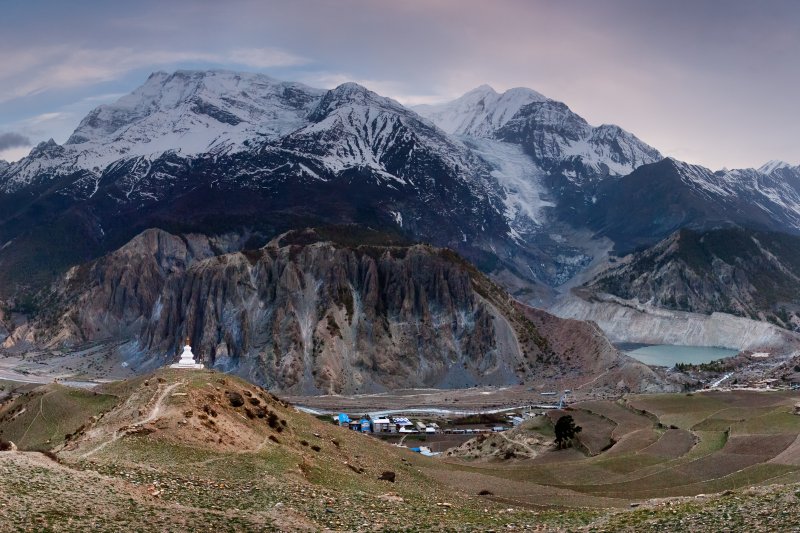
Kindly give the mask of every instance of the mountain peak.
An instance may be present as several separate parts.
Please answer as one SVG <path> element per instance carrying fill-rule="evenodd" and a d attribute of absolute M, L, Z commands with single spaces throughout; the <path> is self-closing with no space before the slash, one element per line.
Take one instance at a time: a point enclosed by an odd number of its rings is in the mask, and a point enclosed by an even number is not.
<path fill-rule="evenodd" d="M 47 142 L 41 142 L 32 149 L 30 153 L 31 156 L 40 156 L 46 154 L 53 154 L 58 152 L 63 151 L 63 148 L 54 141 L 51 137 Z"/>
<path fill-rule="evenodd" d="M 351 106 L 363 106 L 381 108 L 387 108 L 404 113 L 408 111 L 402 105 L 391 99 L 380 95 L 355 82 L 346 82 L 328 91 L 321 99 L 315 108 L 307 117 L 312 121 L 317 121 L 321 120 L 335 110 L 342 107 Z"/>
<path fill-rule="evenodd" d="M 491 86 L 484 84 L 466 93 L 460 97 L 448 103 L 436 105 L 418 106 L 413 108 L 419 113 L 432 121 L 447 133 L 480 137 L 491 137 L 494 132 L 504 125 L 516 115 L 522 107 L 535 102 L 547 101 L 548 99 L 535 91 L 525 88 L 514 88 L 499 94 Z"/>
<path fill-rule="evenodd" d="M 339 85 L 332 90 L 335 92 L 343 92 L 347 93 L 352 92 L 371 92 L 366 87 L 355 82 L 344 82 Z"/>
<path fill-rule="evenodd" d="M 757 169 L 760 172 L 764 174 L 769 174 L 779 169 L 792 167 L 792 165 L 784 161 L 780 160 L 771 160 L 766 163 Z"/>
<path fill-rule="evenodd" d="M 462 98 L 468 95 L 477 94 L 483 95 L 487 94 L 491 94 L 495 95 L 498 94 L 493 87 L 487 84 L 483 84 L 475 88 L 462 95 Z"/>
<path fill-rule="evenodd" d="M 222 70 L 178 70 L 172 73 L 154 71 L 140 87 L 113 103 L 97 107 L 85 117 L 65 144 L 74 145 L 90 159 L 89 168 L 106 164 L 121 157 L 156 156 L 171 150 L 187 155 L 203 153 L 226 153 L 243 150 L 251 140 L 276 138 L 301 127 L 308 112 L 325 93 L 298 83 L 279 81 L 263 74 Z"/>
<path fill-rule="evenodd" d="M 335 96 L 340 99 L 358 100 L 362 101 L 374 97 L 379 97 L 378 95 L 360 84 L 353 82 L 346 82 L 339 85 L 330 91 Z"/>

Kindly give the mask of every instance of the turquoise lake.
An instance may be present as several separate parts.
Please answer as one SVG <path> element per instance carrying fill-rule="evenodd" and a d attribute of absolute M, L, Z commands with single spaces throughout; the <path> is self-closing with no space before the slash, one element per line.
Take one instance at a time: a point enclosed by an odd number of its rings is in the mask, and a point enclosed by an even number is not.
<path fill-rule="evenodd" d="M 618 347 L 628 355 L 648 365 L 657 366 L 671 367 L 678 363 L 699 364 L 737 355 L 737 350 L 713 347 L 693 346 L 661 345 L 623 345 Z"/>

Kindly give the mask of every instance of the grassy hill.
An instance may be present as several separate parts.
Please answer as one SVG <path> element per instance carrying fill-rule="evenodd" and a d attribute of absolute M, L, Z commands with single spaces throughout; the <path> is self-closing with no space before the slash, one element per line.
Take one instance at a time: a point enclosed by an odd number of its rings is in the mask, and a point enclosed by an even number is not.
<path fill-rule="evenodd" d="M 36 452 L 0 453 L 0 530 L 72 531 L 88 529 L 106 531 L 318 531 L 327 528 L 339 531 L 480 531 L 499 529 L 664 531 L 676 529 L 680 523 L 715 529 L 768 526 L 776 515 L 788 529 L 799 524 L 793 509 L 800 479 L 800 417 L 792 414 L 795 397 L 787 393 L 764 394 L 745 392 L 681 395 L 631 396 L 619 402 L 600 400 L 573 405 L 568 411 L 584 429 L 575 447 L 557 452 L 544 444 L 549 421 L 533 425 L 540 444 L 532 458 L 483 458 L 477 461 L 454 458 L 427 458 L 302 413 L 257 386 L 218 372 L 162 370 L 154 374 L 107 385 L 96 394 L 48 385 L 19 396 L 2 407 L 2 413 L 25 411 L 13 420 L 5 417 L 0 423 L 4 435 L 19 435 L 28 411 L 28 449 L 49 441 L 58 462 Z M 58 432 L 75 428 L 68 439 L 54 440 L 52 420 L 59 413 Z M 379 479 L 385 471 L 395 473 L 395 482 Z"/>
<path fill-rule="evenodd" d="M 110 395 L 52 384 L 35 388 L 0 406 L 0 438 L 12 441 L 22 449 L 33 450 L 50 450 L 63 443 L 66 435 L 73 433 L 95 416 L 99 415 L 116 405 L 117 397 Z"/>

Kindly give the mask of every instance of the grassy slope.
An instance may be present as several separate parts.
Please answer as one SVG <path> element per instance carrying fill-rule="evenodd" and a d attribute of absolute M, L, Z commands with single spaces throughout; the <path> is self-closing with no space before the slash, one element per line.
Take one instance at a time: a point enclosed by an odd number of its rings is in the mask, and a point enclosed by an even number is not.
<path fill-rule="evenodd" d="M 785 446 L 773 438 L 800 434 L 800 418 L 788 414 L 795 399 L 788 395 L 671 395 L 631 397 L 625 404 L 594 402 L 586 406 L 592 417 L 603 417 L 618 426 L 610 433 L 617 439 L 641 431 L 652 431 L 658 440 L 638 439 L 618 454 L 606 452 L 590 458 L 575 450 L 548 452 L 533 461 L 474 463 L 429 459 L 340 428 L 289 408 L 250 384 L 218 373 L 161 371 L 158 375 L 108 385 L 101 396 L 86 396 L 69 404 L 86 418 L 104 405 L 108 411 L 62 450 L 63 467 L 36 454 L 0 454 L 0 522 L 40 530 L 75 530 L 96 524 L 99 530 L 163 531 L 188 529 L 221 531 L 278 530 L 472 529 L 476 530 L 537 524 L 545 529 L 596 527 L 644 530 L 677 524 L 675 516 L 697 525 L 769 524 L 760 511 L 796 504 L 792 487 L 765 492 L 741 493 L 741 487 L 777 481 L 796 482 L 800 468 L 795 464 L 772 464 L 765 462 Z M 245 417 L 243 407 L 234 408 L 227 403 L 226 391 L 249 393 L 286 423 L 279 432 L 263 419 Z M 157 418 L 147 425 L 153 432 L 128 434 L 86 457 L 114 428 L 146 417 L 166 388 L 177 383 L 165 396 Z M 735 488 L 733 495 L 661 505 L 655 501 L 634 512 L 608 510 L 651 497 L 691 495 Z M 198 418 L 200 404 L 206 404 L 217 413 L 213 426 Z M 735 420 L 730 430 L 700 429 L 714 420 Z M 652 413 L 684 425 L 683 430 L 661 427 Z M 384 469 L 397 473 L 396 484 L 376 479 Z M 690 432 L 698 440 L 687 449 L 686 435 Z M 26 396 L 29 405 L 35 405 L 42 396 Z M 580 506 L 584 509 L 547 509 L 551 506 Z M 490 490 L 494 496 L 477 496 L 480 490 Z M 680 417 L 695 410 L 705 416 Z"/>
<path fill-rule="evenodd" d="M 74 432 L 91 417 L 99 414 L 113 407 L 117 400 L 114 396 L 56 385 L 46 385 L 27 392 L 0 407 L 0 437 L 15 442 L 20 449 L 35 450 L 44 450 L 51 449 L 63 442 L 66 435 Z"/>

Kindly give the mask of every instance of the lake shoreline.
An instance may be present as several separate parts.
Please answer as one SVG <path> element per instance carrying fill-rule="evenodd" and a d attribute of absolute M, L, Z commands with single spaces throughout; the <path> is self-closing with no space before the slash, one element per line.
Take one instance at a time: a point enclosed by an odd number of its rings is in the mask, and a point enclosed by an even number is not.
<path fill-rule="evenodd" d="M 703 346 L 660 345 L 629 343 L 619 343 L 616 347 L 631 357 L 650 366 L 672 367 L 678 364 L 702 364 L 739 355 L 740 351 L 726 348 Z"/>

